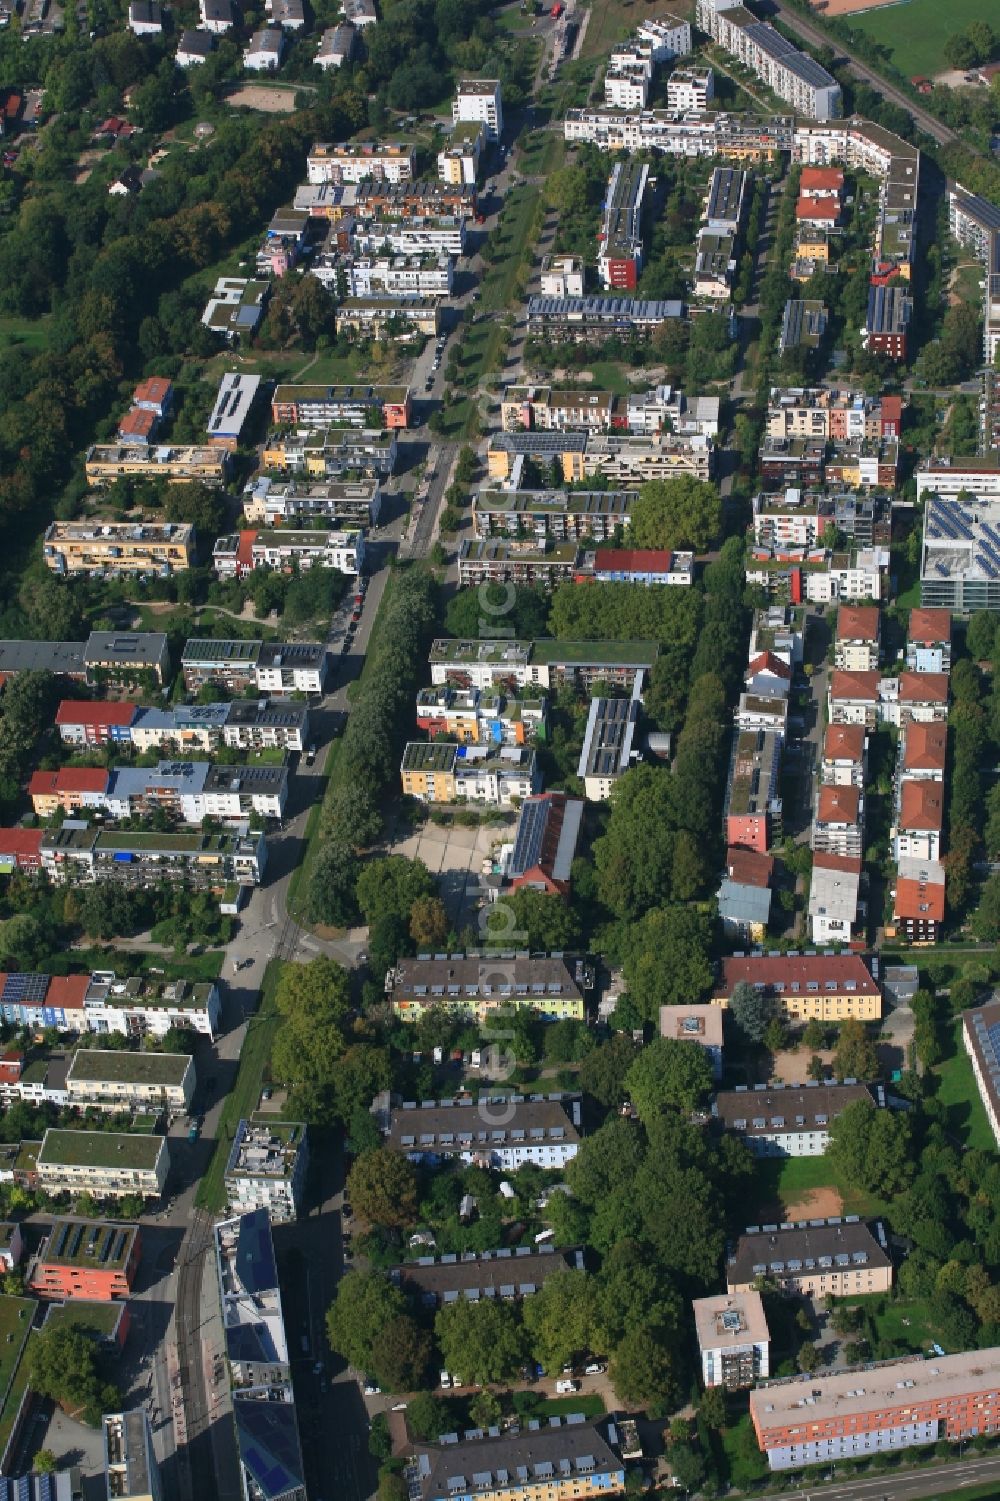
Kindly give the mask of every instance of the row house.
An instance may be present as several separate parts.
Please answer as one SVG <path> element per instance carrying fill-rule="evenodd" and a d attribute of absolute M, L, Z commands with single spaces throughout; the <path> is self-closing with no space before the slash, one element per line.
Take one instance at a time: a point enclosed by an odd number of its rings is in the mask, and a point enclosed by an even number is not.
<path fill-rule="evenodd" d="M 885 1228 L 879 1220 L 868 1224 L 855 1215 L 819 1220 L 747 1227 L 727 1259 L 726 1276 L 729 1293 L 744 1292 L 754 1287 L 763 1279 L 775 1283 L 783 1293 L 818 1298 L 826 1296 L 846 1297 L 889 1292 L 893 1284 L 893 1269 Z M 759 1388 L 752 1398 L 769 1388 Z"/>
<path fill-rule="evenodd" d="M 150 833 L 93 829 L 67 822 L 60 829 L 27 831 L 37 836 L 40 856 L 37 866 L 56 884 L 111 880 L 134 886 L 153 886 L 165 881 L 221 892 L 231 885 L 259 885 L 267 862 L 264 833 L 235 833 L 205 834 L 198 830 L 168 833 Z"/>
<path fill-rule="evenodd" d="M 582 991 L 564 957 L 500 952 L 494 953 L 402 957 L 386 976 L 385 988 L 394 1015 L 401 1020 L 415 1023 L 432 1013 L 483 1025 L 501 1012 L 524 1012 L 536 1020 L 585 1020 L 585 1003 Z"/>
<path fill-rule="evenodd" d="M 535 749 L 522 746 L 504 746 L 498 749 L 486 744 L 458 745 L 442 742 L 411 742 L 405 746 L 400 770 L 403 794 L 429 803 L 452 803 L 463 800 L 498 807 L 508 807 L 541 790 Z"/>
<path fill-rule="evenodd" d="M 272 529 L 248 530 L 222 536 L 216 541 L 213 551 L 213 567 L 220 578 L 241 578 L 258 569 L 280 570 L 284 572 L 305 571 L 313 567 L 335 570 L 345 575 L 355 577 L 363 570 L 365 555 L 365 535 L 362 529 L 342 530 L 281 527 Z"/>
<path fill-rule="evenodd" d="M 742 164 L 773 161 L 780 152 L 790 150 L 794 139 L 794 119 L 790 116 L 757 117 L 744 113 L 695 113 L 681 108 L 630 110 L 605 105 L 567 110 L 562 126 L 566 142 L 587 142 L 607 152 L 649 152 L 691 159 L 717 157 Z"/>
<path fill-rule="evenodd" d="M 63 745 L 90 746 L 108 745 L 130 747 L 138 751 L 215 752 L 221 744 L 240 749 L 278 748 L 302 751 L 310 733 L 307 705 L 290 700 L 272 699 L 187 705 L 179 704 L 167 709 L 137 707 L 133 704 L 64 700 L 59 704 L 55 723 Z"/>
<path fill-rule="evenodd" d="M 851 1018 L 865 1022 L 880 1020 L 882 1013 L 882 991 L 859 954 L 822 951 L 779 955 L 757 953 L 736 955 L 722 959 L 720 971 L 711 999 L 715 1004 L 727 1006 L 736 984 L 747 983 L 770 1001 L 777 1015 L 796 1024 L 814 1019 L 828 1025 Z"/>
<path fill-rule="evenodd" d="M 409 182 L 415 179 L 416 153 L 413 144 L 403 141 L 376 140 L 368 142 L 315 143 L 307 156 L 307 181 L 314 185 L 325 183 L 359 183 L 369 179 L 394 183 Z"/>
<path fill-rule="evenodd" d="M 865 726 L 859 723 L 831 723 L 825 729 L 820 767 L 820 777 L 823 785 L 864 787 L 866 778 L 868 741 Z"/>
<path fill-rule="evenodd" d="M 324 691 L 329 664 L 326 643 L 316 642 L 286 643 L 238 640 L 188 638 L 182 653 L 181 666 L 186 691 L 196 693 L 205 685 L 220 685 L 233 694 L 254 688 L 262 695 L 318 694 Z"/>
<path fill-rule="evenodd" d="M 952 620 L 950 611 L 942 608 L 920 608 L 910 611 L 907 639 L 906 656 L 906 666 L 912 672 L 940 674 L 950 674 L 952 642 Z"/>

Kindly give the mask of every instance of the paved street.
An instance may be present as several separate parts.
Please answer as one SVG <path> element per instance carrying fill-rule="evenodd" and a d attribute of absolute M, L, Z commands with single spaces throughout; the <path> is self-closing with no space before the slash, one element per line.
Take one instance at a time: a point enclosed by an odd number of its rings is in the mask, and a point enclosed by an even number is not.
<path fill-rule="evenodd" d="M 779 1493 L 784 1501 L 914 1501 L 918 1498 L 934 1498 L 950 1492 L 996 1482 L 1000 1495 L 1000 1458 L 989 1456 L 964 1461 L 959 1458 L 902 1475 L 882 1475 L 817 1486 L 811 1489 L 784 1490 Z"/>

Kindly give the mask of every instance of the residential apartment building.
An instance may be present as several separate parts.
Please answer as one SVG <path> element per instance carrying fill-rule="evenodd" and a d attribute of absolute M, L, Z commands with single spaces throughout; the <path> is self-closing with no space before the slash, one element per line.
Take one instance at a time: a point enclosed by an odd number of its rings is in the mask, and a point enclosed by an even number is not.
<path fill-rule="evenodd" d="M 863 724 L 847 724 L 833 723 L 828 725 L 824 735 L 820 773 L 822 785 L 863 787 L 866 779 L 867 751 L 867 735 Z"/>
<path fill-rule="evenodd" d="M 254 752 L 265 749 L 279 749 L 298 752 L 305 750 L 310 742 L 310 721 L 308 708 L 304 704 L 289 700 L 273 698 L 255 701 L 237 701 L 226 706 L 228 710 L 222 732 L 222 741 L 227 747 Z"/>
<path fill-rule="evenodd" d="M 280 479 L 265 475 L 256 475 L 243 492 L 244 519 L 249 526 L 261 524 L 269 528 L 290 521 L 307 521 L 322 517 L 332 522 L 368 528 L 377 525 L 381 509 L 381 487 L 377 478 L 356 481 L 344 480 L 325 480 L 308 483 L 298 478 Z"/>
<path fill-rule="evenodd" d="M 724 1028 L 722 1008 L 708 1004 L 690 1004 L 686 1005 L 664 1005 L 659 1008 L 659 1036 L 673 1040 L 687 1042 L 701 1048 L 710 1062 L 713 1079 L 717 1081 L 722 1078 L 724 1050 Z"/>
<path fill-rule="evenodd" d="M 111 1222 L 59 1217 L 55 1219 L 30 1270 L 27 1288 L 39 1298 L 55 1300 L 83 1300 L 101 1302 L 129 1298 L 141 1256 L 142 1241 L 139 1226 Z"/>
<path fill-rule="evenodd" d="M 199 831 L 161 834 L 99 830 L 66 823 L 60 829 L 27 831 L 39 836 L 40 869 L 57 885 L 67 881 L 88 883 L 99 880 L 111 880 L 133 885 L 153 885 L 163 881 L 188 883 L 199 888 L 222 891 L 231 885 L 259 885 L 266 861 L 264 834 L 203 834 Z"/>
<path fill-rule="evenodd" d="M 131 1196 L 156 1197 L 162 1192 L 169 1167 L 167 1139 L 161 1136 L 47 1128 L 37 1160 L 38 1183 L 47 1193 L 92 1194 L 98 1198 Z"/>
<path fill-rule="evenodd" d="M 627 698 L 596 697 L 591 700 L 577 772 L 578 778 L 583 782 L 586 796 L 591 801 L 607 800 L 619 780 L 640 758 L 635 738 L 641 708 L 644 674 L 640 669 L 635 675 L 631 696 Z"/>
<path fill-rule="evenodd" d="M 325 644 L 316 642 L 275 643 L 244 640 L 224 640 L 189 638 L 182 653 L 181 665 L 186 691 L 194 693 L 207 684 L 219 685 L 234 693 L 241 693 L 252 686 L 263 694 L 323 693 L 328 669 L 328 655 Z"/>
<path fill-rule="evenodd" d="M 455 98 L 452 104 L 452 123 L 472 121 L 483 123 L 487 139 L 492 142 L 499 141 L 504 129 L 501 86 L 497 80 L 468 79 L 459 81 Z"/>
<path fill-rule="evenodd" d="M 111 1111 L 126 1109 L 178 1114 L 191 1108 L 195 1087 L 195 1069 L 191 1055 L 140 1051 L 77 1048 L 72 1055 L 66 1077 L 66 1087 L 70 1105 L 86 1110 L 90 1106 Z"/>
<path fill-rule="evenodd" d="M 682 115 L 705 114 L 714 97 L 714 74 L 711 67 L 691 65 L 674 69 L 667 81 L 667 110 Z"/>
<path fill-rule="evenodd" d="M 592 296 L 531 296 L 527 299 L 528 336 L 536 336 L 555 342 L 603 342 L 610 338 L 643 339 L 672 319 L 684 317 L 684 305 L 681 301 Z"/>
<path fill-rule="evenodd" d="M 696 11 L 697 25 L 753 72 L 775 93 L 800 113 L 822 122 L 840 116 L 842 109 L 841 89 L 835 79 L 808 54 L 800 51 L 772 26 L 759 20 L 740 0 L 698 0 Z"/>
<path fill-rule="evenodd" d="M 522 1246 L 462 1254 L 461 1259 L 451 1254 L 438 1259 L 428 1255 L 390 1269 L 389 1278 L 406 1296 L 416 1298 L 423 1307 L 432 1309 L 464 1300 L 474 1302 L 488 1299 L 511 1302 L 532 1295 L 542 1287 L 549 1276 L 568 1269 L 583 1270 L 583 1251 L 560 1252 L 550 1243 L 534 1249 Z"/>
<path fill-rule="evenodd" d="M 881 990 L 859 954 L 827 952 L 777 955 L 754 954 L 726 957 L 721 962 L 721 970 L 712 998 L 714 1004 L 727 1005 L 736 984 L 747 983 L 769 998 L 777 1014 L 793 1024 L 815 1019 L 827 1025 L 851 1018 L 866 1022 L 880 1020 L 882 1013 Z"/>
<path fill-rule="evenodd" d="M 693 1300 L 692 1306 L 701 1361 L 702 1381 L 706 1388 L 719 1387 L 732 1391 L 751 1387 L 770 1374 L 770 1334 L 760 1293 L 751 1290 L 741 1294 L 725 1294 Z"/>
<path fill-rule="evenodd" d="M 843 605 L 838 609 L 835 637 L 835 667 L 850 672 L 868 672 L 878 669 L 880 650 L 880 613 L 877 606 L 855 606 Z"/>
<path fill-rule="evenodd" d="M 904 858 L 937 862 L 943 853 L 944 793 L 943 784 L 930 780 L 903 780 L 899 787 L 898 807 L 892 838 L 893 856 L 898 861 Z"/>
<path fill-rule="evenodd" d="M 648 164 L 630 161 L 615 163 L 610 179 L 605 203 L 598 259 L 598 271 L 603 285 L 610 289 L 635 291 L 643 260 L 642 220 L 645 196 L 649 178 Z"/>
<path fill-rule="evenodd" d="M 608 431 L 615 423 L 616 398 L 612 393 L 585 389 L 578 390 L 528 385 L 506 387 L 500 403 L 501 428 L 506 432 L 529 431 Z"/>
<path fill-rule="evenodd" d="M 536 1422 L 505 1430 L 471 1431 L 462 1438 L 452 1434 L 436 1441 L 416 1443 L 404 1474 L 412 1501 L 453 1501 L 456 1476 L 472 1476 L 472 1487 L 466 1491 L 478 1501 L 536 1501 L 575 1501 L 579 1498 L 617 1496 L 625 1490 L 625 1464 L 611 1448 L 601 1426 L 571 1417 L 550 1417 L 544 1426 Z"/>
<path fill-rule="evenodd" d="M 99 631 L 91 631 L 83 650 L 83 660 L 87 681 L 99 685 L 105 682 L 132 683 L 151 680 L 161 686 L 167 681 L 170 667 L 168 640 L 165 633 L 138 633 Z"/>
<path fill-rule="evenodd" d="M 577 1154 L 580 1138 L 580 1102 L 578 1097 L 556 1093 L 546 1096 L 480 1096 L 477 1103 L 436 1102 L 406 1103 L 391 1110 L 387 1143 L 414 1161 L 433 1167 L 449 1160 L 505 1171 L 515 1171 L 526 1161 L 547 1169 L 560 1169 Z"/>
<path fill-rule="evenodd" d="M 308 1161 L 307 1131 L 304 1123 L 275 1120 L 263 1114 L 239 1122 L 225 1170 L 225 1185 L 229 1210 L 241 1215 L 266 1209 L 272 1223 L 281 1223 L 296 1219 L 301 1211 Z"/>
<path fill-rule="evenodd" d="M 80 768 L 65 768 L 60 772 L 34 774 L 28 787 L 38 816 L 50 816 L 58 807 L 71 814 L 85 807 L 98 809 L 112 819 L 127 819 L 157 810 L 183 823 L 196 824 L 208 817 L 237 822 L 253 815 L 281 819 L 287 795 L 288 769 L 274 766 L 221 766 L 205 761 L 162 761 L 154 768 L 125 767 L 109 772 L 95 770 L 82 780 Z M 90 787 L 81 793 L 81 781 Z"/>
<path fill-rule="evenodd" d="M 285 572 L 305 571 L 313 567 L 335 570 L 354 577 L 362 570 L 365 554 L 365 535 L 361 529 L 294 528 L 283 527 L 272 529 L 251 529 L 218 537 L 213 550 L 213 567 L 219 578 L 242 578 L 261 568 Z"/>
<path fill-rule="evenodd" d="M 360 298 L 417 296 L 423 298 L 445 298 L 451 294 L 453 286 L 453 257 L 442 254 L 413 254 L 389 256 L 347 256 L 342 262 L 322 268 L 320 278 L 328 286 L 343 275 L 349 296 Z"/>
<path fill-rule="evenodd" d="M 992 1000 L 983 1005 L 964 1011 L 962 1017 L 964 1046 L 969 1056 L 981 1100 L 998 1146 L 1000 1146 L 1000 1002 Z"/>
<path fill-rule="evenodd" d="M 384 432 L 380 429 L 355 429 L 332 426 L 328 428 L 285 430 L 276 430 L 270 434 L 262 452 L 261 468 L 283 475 L 304 475 L 314 480 L 333 479 L 357 480 L 362 477 L 386 478 L 395 471 L 398 448 L 395 432 Z"/>
<path fill-rule="evenodd" d="M 569 798 L 561 791 L 534 795 L 524 800 L 519 808 L 512 845 L 501 866 L 504 883 L 511 891 L 525 885 L 551 895 L 568 896 L 571 888 L 571 873 L 581 830 L 584 800 Z"/>
<path fill-rule="evenodd" d="M 598 548 L 593 557 L 592 577 L 599 583 L 625 582 L 644 586 L 691 587 L 694 577 L 694 555 L 690 552 L 673 552 L 657 549 Z"/>
<path fill-rule="evenodd" d="M 816 852 L 859 858 L 863 852 L 865 811 L 863 790 L 855 785 L 822 785 L 818 788 L 811 834 L 811 847 Z"/>
<path fill-rule="evenodd" d="M 523 538 L 528 531 L 539 541 L 611 541 L 628 527 L 638 494 L 637 490 L 609 491 L 494 489 L 482 489 L 472 497 L 472 523 L 476 536 L 482 538 L 504 535 Z"/>
<path fill-rule="evenodd" d="M 182 1029 L 214 1039 L 220 1022 L 221 1006 L 217 984 L 213 982 L 159 981 L 142 976 L 118 977 L 114 971 L 102 971 L 86 978 L 79 1029 L 101 1034 L 118 1033 L 138 1040 L 161 1036 L 173 1029 Z M 57 983 L 53 978 L 50 988 Z"/>
<path fill-rule="evenodd" d="M 401 766 L 402 792 L 423 801 L 451 803 L 462 800 L 499 807 L 509 807 L 514 799 L 520 800 L 539 792 L 540 778 L 534 748 L 519 746 L 507 746 L 496 749 L 488 745 L 456 745 L 439 742 L 411 742 L 405 746 Z"/>
<path fill-rule="evenodd" d="M 902 727 L 912 722 L 925 723 L 946 723 L 948 716 L 949 690 L 949 675 L 944 673 L 902 671 L 897 679 L 883 680 L 883 695 L 882 716 L 886 722 Z"/>
<path fill-rule="evenodd" d="M 218 447 L 158 445 L 148 447 L 131 444 L 118 445 L 92 445 L 85 455 L 85 471 L 87 482 L 97 487 L 109 485 L 124 477 L 180 483 L 196 482 L 215 487 L 224 485 L 228 472 L 228 451 Z M 63 523 L 68 526 L 79 524 Z"/>
<path fill-rule="evenodd" d="M 771 884 L 774 868 L 773 858 L 745 847 L 732 846 L 727 850 L 725 872 L 717 896 L 719 917 L 727 937 L 749 945 L 764 942 L 771 911 Z"/>
<path fill-rule="evenodd" d="M 728 1292 L 741 1293 L 752 1290 L 760 1278 L 776 1283 L 782 1292 L 815 1297 L 848 1297 L 890 1291 L 893 1281 L 893 1267 L 882 1222 L 864 1223 L 857 1215 L 823 1221 L 799 1222 L 784 1226 L 748 1227 L 727 1259 L 726 1276 Z"/>
<path fill-rule="evenodd" d="M 722 1129 L 740 1137 L 754 1156 L 787 1158 L 824 1155 L 829 1145 L 831 1123 L 848 1107 L 860 1101 L 881 1109 L 885 1104 L 883 1087 L 851 1082 L 824 1084 L 811 1081 L 803 1087 L 775 1085 L 738 1086 L 732 1090 L 718 1092 L 712 1104 L 712 1117 Z"/>
<path fill-rule="evenodd" d="M 242 440 L 259 395 L 261 380 L 259 376 L 229 372 L 222 377 L 214 406 L 206 426 L 207 437 L 210 444 L 234 451 Z"/>
<path fill-rule="evenodd" d="M 324 430 L 332 424 L 345 424 L 357 429 L 408 429 L 412 416 L 412 397 L 408 387 L 370 384 L 330 385 L 287 383 L 276 385 L 271 398 L 271 411 L 274 424 Z"/>
<path fill-rule="evenodd" d="M 450 683 L 457 687 L 506 688 L 512 689 L 530 686 L 552 690 L 564 684 L 585 692 L 600 684 L 610 684 L 631 691 L 637 669 L 649 672 L 658 655 L 656 642 L 574 642 L 552 639 L 525 643 L 511 638 L 463 640 L 443 638 L 433 641 L 429 655 L 432 684 Z"/>
<path fill-rule="evenodd" d="M 831 676 L 828 692 L 828 717 L 831 724 L 863 726 L 867 730 L 874 730 L 879 719 L 880 681 L 878 671 L 854 672 L 835 670 Z"/>
<path fill-rule="evenodd" d="M 951 665 L 952 621 L 950 612 L 946 609 L 922 608 L 911 610 L 908 626 L 906 654 L 906 666 L 910 671 L 924 673 L 949 674 Z"/>
<path fill-rule="evenodd" d="M 892 935 L 887 931 L 888 936 L 900 936 L 913 945 L 933 944 L 938 940 L 945 915 L 945 867 L 938 861 L 905 857 L 898 859 L 893 896 Z"/>
<path fill-rule="evenodd" d="M 504 744 L 521 745 L 532 742 L 544 735 L 547 724 L 547 702 L 545 698 L 514 698 L 499 692 L 488 692 L 475 688 L 465 690 L 444 685 L 420 690 L 416 700 L 416 727 L 430 736 L 448 736 L 466 744 Z"/>
<path fill-rule="evenodd" d="M 725 828 L 727 845 L 746 848 L 764 855 L 781 833 L 782 807 L 779 789 L 782 737 L 771 730 L 738 730 L 735 734 L 725 797 Z"/>
<path fill-rule="evenodd" d="M 651 152 L 690 158 L 719 156 L 727 160 L 745 163 L 773 160 L 779 152 L 791 150 L 795 138 L 794 119 L 790 116 L 777 116 L 766 119 L 745 113 L 683 114 L 674 109 L 629 111 L 604 106 L 567 110 L 564 121 L 564 137 L 569 142 L 586 141 L 606 151 Z"/>
<path fill-rule="evenodd" d="M 811 941 L 817 945 L 848 944 L 854 939 L 860 918 L 864 915 L 860 898 L 862 871 L 862 854 L 846 854 L 817 849 L 813 854 L 808 909 Z"/>
<path fill-rule="evenodd" d="M 415 331 L 425 335 L 436 336 L 439 331 L 440 307 L 437 299 L 411 295 L 397 297 L 372 296 L 368 297 L 349 296 L 342 301 L 335 314 L 337 332 L 366 336 L 387 333 L 397 338 L 408 337 Z"/>
<path fill-rule="evenodd" d="M 909 326 L 913 316 L 913 299 L 905 289 L 906 283 L 889 282 L 870 286 L 866 318 L 862 333 L 862 343 L 865 349 L 872 353 L 885 356 L 893 360 L 902 361 L 907 358 Z"/>
<path fill-rule="evenodd" d="M 416 174 L 415 147 L 409 142 L 376 140 L 367 142 L 315 143 L 307 156 L 307 181 L 313 185 L 328 183 L 357 183 L 370 179 L 392 183 L 414 181 Z"/>
<path fill-rule="evenodd" d="M 386 990 L 394 1014 L 401 1020 L 417 1022 L 430 1011 L 484 1024 L 497 1012 L 527 1012 L 537 1020 L 585 1020 L 585 1007 L 582 991 L 564 958 L 518 953 L 487 952 L 464 955 L 403 957 L 386 976 Z"/>
<path fill-rule="evenodd" d="M 462 589 L 488 583 L 505 583 L 550 589 L 574 576 L 580 563 L 580 550 L 574 541 L 554 542 L 544 541 L 540 544 L 504 538 L 491 537 L 464 541 L 460 544 L 458 559 L 459 584 Z"/>
<path fill-rule="evenodd" d="M 950 470 L 944 460 L 922 465 L 917 472 L 917 498 L 926 497 L 921 568 L 921 604 L 963 614 L 981 609 L 1000 610 L 1000 470 L 985 461 L 960 460 Z"/>
<path fill-rule="evenodd" d="M 582 299 L 584 295 L 585 281 L 584 263 L 581 259 L 571 256 L 546 255 L 542 261 L 540 276 L 540 292 L 543 297 L 561 299 L 567 298 Z"/>
<path fill-rule="evenodd" d="M 475 186 L 478 178 L 481 158 L 486 145 L 486 125 L 480 120 L 468 120 L 455 123 L 448 137 L 448 142 L 437 155 L 438 176 L 442 181 L 452 184 Z"/>
<path fill-rule="evenodd" d="M 953 1443 L 995 1433 L 1000 1419 L 1000 1347 L 924 1359 L 922 1355 L 864 1365 L 863 1369 L 819 1373 L 762 1384 L 750 1394 L 750 1411 L 756 1437 L 772 1471 L 833 1464 L 843 1459 L 866 1459 L 940 1441 Z"/>

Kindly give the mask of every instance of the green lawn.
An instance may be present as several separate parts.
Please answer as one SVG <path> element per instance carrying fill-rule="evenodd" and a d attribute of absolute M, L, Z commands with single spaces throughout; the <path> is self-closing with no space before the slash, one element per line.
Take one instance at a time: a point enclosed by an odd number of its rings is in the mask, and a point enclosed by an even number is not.
<path fill-rule="evenodd" d="M 936 1341 L 944 1343 L 926 1304 L 919 1299 L 893 1298 L 884 1293 L 843 1298 L 836 1301 L 862 1310 L 869 1325 L 859 1331 L 860 1337 L 869 1339 L 875 1358 L 882 1358 L 876 1347 L 879 1341 L 889 1342 L 901 1352 L 912 1353 L 926 1353 Z"/>
<path fill-rule="evenodd" d="M 273 1042 L 280 1020 L 275 997 L 283 966 L 282 960 L 272 959 L 267 965 L 262 986 L 260 1007 L 249 1022 L 240 1055 L 239 1068 L 234 1086 L 225 1099 L 221 1112 L 215 1152 L 199 1186 L 195 1204 L 217 1214 L 225 1203 L 224 1172 L 239 1119 L 251 1116 L 258 1104 L 264 1071 L 269 1061 Z"/>
<path fill-rule="evenodd" d="M 144 975 L 165 981 L 186 980 L 193 982 L 208 982 L 219 978 L 225 956 L 223 950 L 209 950 L 196 955 L 173 956 L 145 950 L 124 950 L 113 947 L 95 947 L 84 949 L 71 949 L 50 957 L 46 964 L 46 971 L 51 974 L 87 973 L 112 968 L 120 975 Z"/>
<path fill-rule="evenodd" d="M 953 1023 L 952 1033 L 954 1050 L 952 1055 L 936 1067 L 933 1072 L 939 1081 L 937 1099 L 946 1106 L 948 1129 L 968 1147 L 989 1151 L 994 1151 L 996 1143 L 976 1085 L 970 1061 L 964 1047 L 961 1019 Z"/>
<path fill-rule="evenodd" d="M 494 243 L 501 253 L 489 265 L 483 277 L 481 292 L 482 311 L 488 312 L 507 308 L 515 299 L 519 271 L 529 265 L 535 218 L 541 191 L 537 186 L 527 184 L 515 187 L 508 196 L 497 228 L 494 232 Z"/>
<path fill-rule="evenodd" d="M 780 1159 L 762 1159 L 756 1165 L 753 1184 L 748 1188 L 744 1211 L 749 1217 L 746 1223 L 759 1223 L 769 1214 L 776 1216 L 783 1213 L 813 1189 L 834 1188 L 840 1193 L 843 1203 L 842 1212 L 848 1214 L 871 1215 L 885 1213 L 885 1204 L 851 1184 L 841 1181 L 827 1156 Z"/>
<path fill-rule="evenodd" d="M 50 318 L 46 317 L 35 320 L 12 317 L 0 317 L 0 349 L 8 349 L 16 346 L 24 348 L 36 353 L 48 347 Z"/>
<path fill-rule="evenodd" d="M 909 77 L 920 75 L 932 76 L 944 67 L 943 49 L 948 38 L 975 20 L 996 21 L 996 0 L 950 0 L 946 5 L 940 0 L 903 0 L 899 3 L 844 18 L 852 28 L 861 31 L 885 48 L 900 71 Z"/>

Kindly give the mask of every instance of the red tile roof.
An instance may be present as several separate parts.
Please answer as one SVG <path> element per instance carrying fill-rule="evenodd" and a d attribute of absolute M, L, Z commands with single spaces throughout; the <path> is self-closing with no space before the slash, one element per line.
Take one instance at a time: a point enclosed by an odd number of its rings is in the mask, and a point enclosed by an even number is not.
<path fill-rule="evenodd" d="M 904 729 L 903 759 L 902 763 L 904 771 L 928 770 L 943 770 L 945 766 L 947 742 L 947 726 L 943 721 L 928 723 L 909 723 Z"/>
<path fill-rule="evenodd" d="M 805 193 L 818 192 L 838 192 L 843 189 L 845 179 L 843 171 L 838 168 L 807 166 L 802 169 L 799 182 L 800 190 Z"/>
<path fill-rule="evenodd" d="M 898 823 L 900 830 L 941 831 L 943 824 L 943 785 L 935 781 L 919 781 L 905 780 L 901 785 L 900 809 Z"/>
<path fill-rule="evenodd" d="M 950 642 L 952 637 L 952 619 L 948 609 L 928 608 L 912 609 L 910 616 L 908 635 L 910 642 L 918 644 L 935 644 L 941 642 Z"/>
<path fill-rule="evenodd" d="M 770 886 L 775 861 L 770 856 L 739 847 L 732 847 L 727 851 L 726 865 L 729 878 L 738 884 L 763 888 Z"/>
<path fill-rule="evenodd" d="M 165 378 L 153 377 L 144 380 L 137 385 L 133 394 L 133 403 L 137 404 L 141 402 L 152 403 L 161 406 L 169 396 L 172 389 L 172 382 Z"/>
<path fill-rule="evenodd" d="M 877 671 L 853 672 L 835 670 L 831 676 L 830 694 L 832 701 L 859 701 L 867 703 L 878 703 L 880 675 Z"/>
<path fill-rule="evenodd" d="M 45 999 L 46 1006 L 59 1007 L 65 1010 L 81 1010 L 92 979 L 87 975 L 73 975 L 64 977 L 58 976 L 51 977 Z"/>
<path fill-rule="evenodd" d="M 714 993 L 718 997 L 729 996 L 737 983 L 745 982 L 770 988 L 781 985 L 787 993 L 806 994 L 812 983 L 821 993 L 826 991 L 828 981 L 832 984 L 832 993 L 842 993 L 848 990 L 860 995 L 878 996 L 879 988 L 858 954 L 833 954 L 733 957 L 723 958 L 721 978 Z"/>
<path fill-rule="evenodd" d="M 852 785 L 844 786 L 829 785 L 821 787 L 819 792 L 816 818 L 819 823 L 830 823 L 857 824 L 860 810 L 860 789 Z"/>
<path fill-rule="evenodd" d="M 58 708 L 55 720 L 55 725 L 127 726 L 132 723 L 137 711 L 136 706 L 131 703 L 69 700 L 62 700 Z"/>
<path fill-rule="evenodd" d="M 949 694 L 949 676 L 945 673 L 919 673 L 905 670 L 899 676 L 899 701 L 910 703 L 947 703 Z"/>
<path fill-rule="evenodd" d="M 745 676 L 748 678 L 762 672 L 767 672 L 785 680 L 790 680 L 792 675 L 791 667 L 768 650 L 759 654 L 750 661 Z"/>
<path fill-rule="evenodd" d="M 943 883 L 934 883 L 908 878 L 897 879 L 894 907 L 895 919 L 905 919 L 942 922 L 945 914 L 945 888 Z"/>
<path fill-rule="evenodd" d="M 671 570 L 674 555 L 670 550 L 654 549 L 600 549 L 596 551 L 595 568 L 597 572 L 609 570 L 620 571 L 667 572 Z"/>
<path fill-rule="evenodd" d="M 13 856 L 19 859 L 40 858 L 40 848 L 43 832 L 41 828 L 31 829 L 18 827 L 0 828 L 0 856 Z"/>
<path fill-rule="evenodd" d="M 881 399 L 880 406 L 880 416 L 883 422 L 889 421 L 899 424 L 902 416 L 902 399 L 898 396 L 883 395 Z"/>
<path fill-rule="evenodd" d="M 37 771 L 33 773 L 28 785 L 29 796 L 58 795 L 70 793 L 103 792 L 108 786 L 109 772 L 102 768 L 67 767 L 57 771 Z"/>
<path fill-rule="evenodd" d="M 805 195 L 801 195 L 796 204 L 795 213 L 797 220 L 816 221 L 824 221 L 835 224 L 840 212 L 839 202 L 834 198 L 825 196 L 818 197 Z"/>
<path fill-rule="evenodd" d="M 860 875 L 862 866 L 861 856 L 845 856 L 827 852 L 815 852 L 812 863 L 814 869 L 823 869 Z"/>
<path fill-rule="evenodd" d="M 866 734 L 863 725 L 836 725 L 832 724 L 827 727 L 824 740 L 823 759 L 832 761 L 836 760 L 860 763 L 863 759 Z"/>
<path fill-rule="evenodd" d="M 877 642 L 879 638 L 880 613 L 877 606 L 861 606 L 843 605 L 838 609 L 836 636 L 837 641 L 852 641 Z"/>
<path fill-rule="evenodd" d="M 237 567 L 248 572 L 253 569 L 253 562 L 252 549 L 258 534 L 258 530 L 244 530 L 239 533 L 239 540 L 237 552 Z"/>
<path fill-rule="evenodd" d="M 155 412 L 147 412 L 144 407 L 130 407 L 118 425 L 118 430 L 123 438 L 150 438 L 159 420 Z"/>

